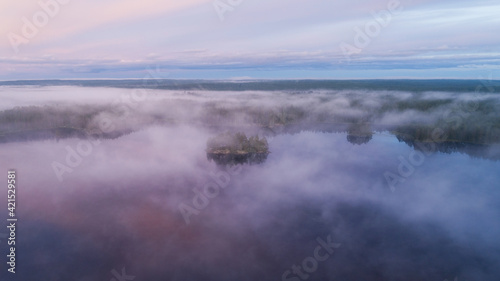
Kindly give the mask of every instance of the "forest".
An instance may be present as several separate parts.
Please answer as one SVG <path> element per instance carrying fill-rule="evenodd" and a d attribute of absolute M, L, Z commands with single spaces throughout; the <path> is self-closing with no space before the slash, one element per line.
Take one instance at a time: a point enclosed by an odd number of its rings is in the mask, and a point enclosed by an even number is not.
<path fill-rule="evenodd" d="M 409 144 L 432 140 L 432 133 L 438 127 L 446 137 L 441 145 L 451 145 L 455 150 L 467 151 L 466 147 L 483 148 L 500 143 L 500 100 L 496 94 L 437 92 L 426 93 L 375 91 L 323 91 L 300 93 L 287 91 L 245 92 L 245 96 L 238 92 L 182 91 L 164 91 L 158 99 L 143 102 L 134 108 L 108 102 L 96 103 L 52 104 L 20 106 L 0 111 L 0 143 L 48 139 L 75 138 L 116 138 L 152 126 L 193 126 L 209 130 L 216 136 L 229 131 L 255 136 L 267 137 L 282 134 L 293 134 L 305 131 L 337 133 L 346 133 L 348 142 L 361 145 L 369 142 L 375 133 L 390 133 L 400 141 Z M 253 143 L 246 149 L 260 147 L 253 145 L 262 139 L 249 138 L 245 143 Z M 111 124 L 112 130 L 102 130 L 102 123 Z"/>

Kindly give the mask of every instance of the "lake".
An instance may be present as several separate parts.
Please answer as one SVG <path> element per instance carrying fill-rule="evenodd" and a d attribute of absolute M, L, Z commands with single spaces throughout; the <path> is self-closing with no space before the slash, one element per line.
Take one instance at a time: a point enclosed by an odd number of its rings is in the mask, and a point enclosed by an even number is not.
<path fill-rule="evenodd" d="M 296 90 L 146 89 L 65 85 L 15 86 L 0 86 L 0 151 L 3 182 L 7 182 L 7 169 L 16 170 L 16 280 L 249 280 L 455 280 L 496 280 L 500 274 L 500 203 L 500 95 L 486 92 L 385 89 L 326 89 Z M 262 160 L 240 164 L 217 162 L 207 156 L 207 140 L 223 132 L 237 132 L 266 138 L 270 153 Z M 7 232 L 4 227 L 0 249 L 8 255 Z M 8 202 L 4 191 L 1 202 Z"/>

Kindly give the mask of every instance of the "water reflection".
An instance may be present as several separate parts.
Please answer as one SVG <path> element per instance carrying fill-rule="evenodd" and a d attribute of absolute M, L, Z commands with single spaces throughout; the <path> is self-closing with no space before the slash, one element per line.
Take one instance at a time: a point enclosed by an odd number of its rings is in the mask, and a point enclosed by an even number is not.
<path fill-rule="evenodd" d="M 325 239 L 329 234 L 341 246 L 310 275 L 308 280 L 394 280 L 399 279 L 438 280 L 444 276 L 460 275 L 466 280 L 494 280 L 500 272 L 494 265 L 500 261 L 498 238 L 500 227 L 492 223 L 500 214 L 497 202 L 500 198 L 500 192 L 491 184 L 500 181 L 499 163 L 470 158 L 466 155 L 437 153 L 428 157 L 395 193 L 391 193 L 383 177 L 384 171 L 398 171 L 399 155 L 409 155 L 413 149 L 383 134 L 374 134 L 370 143 L 354 146 L 347 142 L 345 133 L 305 133 L 277 135 L 270 143 L 271 155 L 260 165 L 242 165 L 241 173 L 229 176 L 228 168 L 215 165 L 205 158 L 205 141 L 213 133 L 197 128 L 165 128 L 157 127 L 103 142 L 95 148 L 94 152 L 61 183 L 57 181 L 49 164 L 54 160 L 65 159 L 65 145 L 73 146 L 78 140 L 5 144 L 1 148 L 3 154 L 22 176 L 20 215 L 23 219 L 19 232 L 21 264 L 29 270 L 20 269 L 16 280 L 78 280 L 108 280 L 112 278 L 111 270 L 126 267 L 126 273 L 145 280 L 281 280 L 283 273 L 312 254 L 319 238 Z M 227 183 L 217 196 L 209 198 L 209 204 L 193 216 L 190 224 L 186 225 L 178 209 L 180 202 L 195 208 L 193 201 L 205 185 Z M 13 151 L 21 151 L 37 161 L 26 162 Z M 62 153 L 54 158 L 53 151 Z"/>
<path fill-rule="evenodd" d="M 348 132 L 347 139 L 350 143 L 358 145 L 365 144 L 369 142 L 372 139 L 373 133 L 371 129 L 371 125 L 368 123 L 357 123 L 359 124 L 354 124 L 349 127 Z"/>
<path fill-rule="evenodd" d="M 268 153 L 247 153 L 239 155 L 240 154 L 225 154 L 211 153 L 207 152 L 207 159 L 213 161 L 219 165 L 223 166 L 227 165 L 232 166 L 230 165 L 253 164 L 259 164 L 264 163 L 268 156 Z"/>
<path fill-rule="evenodd" d="M 25 108 L 20 116 L 16 110 L 0 113 L 2 168 L 16 168 L 19 176 L 19 190 L 18 273 L 13 277 L 1 271 L 2 280 L 112 280 L 112 269 L 135 276 L 135 280 L 282 280 L 283 274 L 314 255 L 319 238 L 326 241 L 328 236 L 341 245 L 313 271 L 305 272 L 308 280 L 442 280 L 456 276 L 461 280 L 497 280 L 500 275 L 500 246 L 499 203 L 500 161 L 494 161 L 499 155 L 498 136 L 495 126 L 484 127 L 479 120 L 496 118 L 487 104 L 483 104 L 485 115 L 475 111 L 473 121 L 462 121 L 463 129 L 438 120 L 441 115 L 427 109 L 441 110 L 444 103 L 424 101 L 416 104 L 427 112 L 403 111 L 412 94 L 397 93 L 392 96 L 399 111 L 388 111 L 362 118 L 373 107 L 382 107 L 379 98 L 360 100 L 355 103 L 341 95 L 318 94 L 324 101 L 316 104 L 316 96 L 299 96 L 290 107 L 283 106 L 277 114 L 270 114 L 284 100 L 273 101 L 279 94 L 249 101 L 245 113 L 235 104 L 240 100 L 228 93 L 223 98 L 234 98 L 233 104 L 198 106 L 203 95 L 194 102 L 187 100 L 150 103 L 124 117 L 111 111 L 93 111 L 93 107 L 70 111 L 56 111 L 41 118 L 29 115 L 42 109 Z M 263 155 L 248 154 L 240 159 L 216 159 L 207 154 L 207 139 L 229 130 L 267 137 L 270 153 Z M 48 124 L 60 127 L 59 117 L 86 130 L 33 133 L 28 130 Z M 114 129 L 104 134 L 94 134 L 97 120 L 113 120 Z M 384 175 L 389 172 L 401 177 L 393 193 Z M 186 223 L 180 211 L 180 205 L 191 207 L 190 224 Z M 60 182 L 54 170 L 55 161 L 67 167 Z M 82 140 L 91 140 L 92 147 L 77 155 Z M 432 133 L 437 127 L 444 132 L 439 139 L 433 139 Z M 298 271 L 289 275 L 291 281 L 302 280 Z M 7 244 L 2 241 L 0 251 L 7 252 Z M 363 110 L 350 108 L 350 104 L 363 106 Z M 415 155 L 419 150 L 424 157 L 416 160 Z M 238 166 L 240 173 L 230 172 Z M 7 201 L 5 192 L 0 200 Z"/>

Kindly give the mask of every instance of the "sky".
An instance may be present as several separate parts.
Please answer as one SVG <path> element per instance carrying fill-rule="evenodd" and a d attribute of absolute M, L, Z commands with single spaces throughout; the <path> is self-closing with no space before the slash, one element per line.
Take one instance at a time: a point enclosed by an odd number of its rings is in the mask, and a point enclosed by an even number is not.
<path fill-rule="evenodd" d="M 156 78 L 246 79 L 290 79 L 301 78 L 324 79 L 401 78 L 498 78 L 500 74 L 500 38 L 497 33 L 500 28 L 500 2 L 492 0 L 465 1 L 397 0 L 310 0 L 185 0 L 181 1 L 147 0 L 140 1 L 126 0 L 26 0 L 26 1 L 0 1 L 0 35 L 0 80 L 41 79 L 75 79 L 142 78 L 154 69 Z"/>

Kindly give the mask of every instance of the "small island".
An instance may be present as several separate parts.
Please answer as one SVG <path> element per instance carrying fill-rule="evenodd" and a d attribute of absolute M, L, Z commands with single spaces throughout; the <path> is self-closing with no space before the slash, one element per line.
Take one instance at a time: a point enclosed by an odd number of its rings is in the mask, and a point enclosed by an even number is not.
<path fill-rule="evenodd" d="M 259 135 L 248 137 L 243 133 L 233 133 L 227 132 L 211 138 L 207 141 L 207 159 L 211 160 L 220 165 L 232 165 L 248 163 L 249 164 L 257 164 L 262 163 L 266 160 L 269 153 L 269 148 L 267 140 L 265 137 L 259 138 Z"/>
<path fill-rule="evenodd" d="M 368 143 L 372 138 L 373 134 L 372 130 L 371 129 L 371 125 L 367 123 L 356 123 L 358 124 L 353 124 L 349 127 L 348 131 L 347 140 L 351 143 L 355 145 L 360 145 Z"/>

